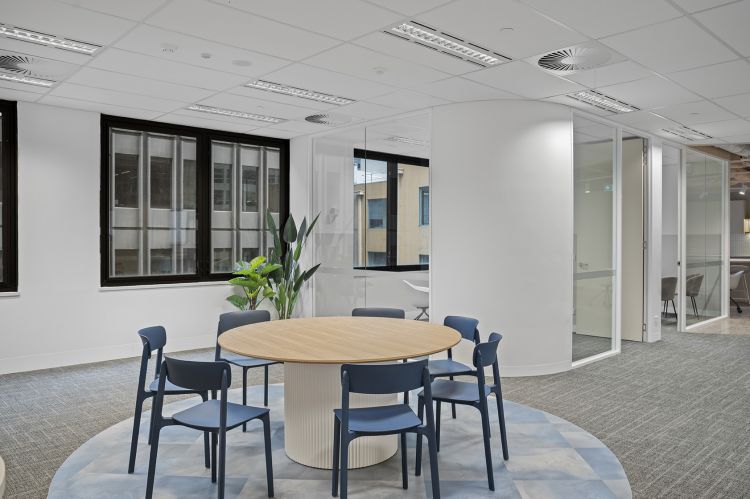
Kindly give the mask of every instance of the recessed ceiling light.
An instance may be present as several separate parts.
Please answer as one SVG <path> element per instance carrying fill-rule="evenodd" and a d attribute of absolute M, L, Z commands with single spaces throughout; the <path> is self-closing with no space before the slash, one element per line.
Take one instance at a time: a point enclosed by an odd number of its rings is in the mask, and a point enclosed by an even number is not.
<path fill-rule="evenodd" d="M 286 85 L 263 80 L 256 80 L 244 85 L 248 87 L 281 94 L 327 103 L 338 105 L 354 104 L 355 100 L 325 93 Z"/>
<path fill-rule="evenodd" d="M 286 121 L 282 119 L 274 117 L 249 113 L 233 110 L 219 108 L 194 104 L 186 108 L 189 110 L 214 114 L 246 119 L 271 123 L 280 123 Z"/>
<path fill-rule="evenodd" d="M 47 80 L 35 78 L 19 75 L 13 74 L 9 74 L 0 72 L 0 80 L 33 85 L 45 87 L 51 87 L 55 82 Z"/>
<path fill-rule="evenodd" d="M 252 65 L 252 61 L 238 59 L 232 61 L 232 64 L 239 67 L 247 67 Z"/>
<path fill-rule="evenodd" d="M 430 142 L 422 140 L 407 137 L 397 136 L 390 136 L 387 140 L 395 142 L 413 145 L 424 146 L 428 145 Z"/>
<path fill-rule="evenodd" d="M 8 25 L 0 24 L 0 35 L 10 38 L 49 46 L 62 49 L 90 55 L 97 51 L 101 46 L 85 42 L 59 37 L 53 35 L 36 32 Z"/>
<path fill-rule="evenodd" d="M 162 43 L 160 47 L 161 47 L 161 51 L 168 54 L 172 54 L 176 52 L 177 51 L 179 47 L 176 45 L 168 43 Z"/>
<path fill-rule="evenodd" d="M 512 60 L 511 58 L 485 48 L 455 36 L 451 35 L 415 21 L 410 21 L 393 26 L 384 32 L 440 52 L 485 67 L 492 66 Z"/>
<path fill-rule="evenodd" d="M 332 113 L 323 113 L 321 114 L 316 114 L 305 117 L 305 119 L 307 122 L 325 125 L 330 126 L 339 126 L 348 123 L 352 121 L 351 117 L 344 115 Z"/>
<path fill-rule="evenodd" d="M 573 94 L 568 94 L 568 97 L 604 110 L 619 113 L 624 113 L 638 111 L 639 108 L 626 103 L 593 90 L 574 92 Z"/>
<path fill-rule="evenodd" d="M 691 141 L 696 140 L 700 140 L 711 139 L 712 137 L 708 135 L 683 125 L 671 128 L 663 128 L 662 131 Z"/>

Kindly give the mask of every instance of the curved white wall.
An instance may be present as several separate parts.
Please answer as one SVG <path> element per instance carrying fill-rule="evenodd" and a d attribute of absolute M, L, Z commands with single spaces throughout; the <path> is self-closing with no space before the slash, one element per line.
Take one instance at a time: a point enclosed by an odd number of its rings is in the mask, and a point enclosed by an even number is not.
<path fill-rule="evenodd" d="M 563 371 L 571 367 L 573 283 L 573 187 L 571 110 L 561 105 L 523 101 L 483 101 L 435 107 L 432 117 L 431 197 L 432 243 L 431 268 L 431 315 L 436 321 L 449 314 L 478 317 L 483 339 L 495 330 L 505 335 L 501 345 L 501 371 L 504 376 L 540 375 Z M 456 354 L 468 362 L 470 349 L 463 348 Z"/>

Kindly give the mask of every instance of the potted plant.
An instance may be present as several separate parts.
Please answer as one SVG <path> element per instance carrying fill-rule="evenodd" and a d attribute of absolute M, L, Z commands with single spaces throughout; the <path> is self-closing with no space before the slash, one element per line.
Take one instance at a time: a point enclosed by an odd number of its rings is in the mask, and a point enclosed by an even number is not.
<path fill-rule="evenodd" d="M 240 310 L 254 310 L 266 299 L 272 299 L 275 293 L 269 282 L 268 275 L 282 267 L 278 264 L 270 264 L 266 262 L 266 257 L 262 256 L 257 256 L 249 262 L 240 261 L 236 264 L 234 273 L 235 277 L 228 281 L 231 284 L 239 287 L 243 290 L 243 295 L 233 294 L 226 299 Z"/>
<path fill-rule="evenodd" d="M 298 229 L 291 213 L 280 232 L 271 214 L 267 213 L 267 226 L 274 239 L 274 246 L 268 259 L 269 265 L 274 265 L 275 269 L 267 274 L 273 294 L 268 296 L 277 312 L 279 319 L 287 319 L 292 317 L 299 298 L 300 291 L 304 283 L 310 279 L 321 265 L 317 264 L 307 270 L 303 270 L 299 262 L 302 252 L 313 229 L 318 220 L 319 214 L 308 227 L 305 217 Z"/>

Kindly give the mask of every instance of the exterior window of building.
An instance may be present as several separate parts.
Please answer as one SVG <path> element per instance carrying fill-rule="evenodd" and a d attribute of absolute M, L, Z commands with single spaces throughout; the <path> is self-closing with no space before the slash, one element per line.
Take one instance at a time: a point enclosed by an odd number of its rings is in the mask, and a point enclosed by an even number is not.
<path fill-rule="evenodd" d="M 14 102 L 0 100 L 0 291 L 17 291 L 17 282 L 16 221 L 16 174 L 17 170 L 16 155 L 17 146 L 16 121 L 16 103 Z"/>
<path fill-rule="evenodd" d="M 271 212 L 277 224 L 286 217 L 288 158 L 288 141 L 104 116 L 102 120 L 103 152 L 102 227 L 102 285 L 115 285 L 177 282 L 226 279 L 237 261 L 250 259 L 272 245 L 266 234 L 266 212 Z"/>
<path fill-rule="evenodd" d="M 392 155 L 373 151 L 355 150 L 353 168 L 354 186 L 354 214 L 353 229 L 354 267 L 393 271 L 426 269 L 429 262 L 430 245 L 429 222 L 429 163 L 426 159 Z"/>

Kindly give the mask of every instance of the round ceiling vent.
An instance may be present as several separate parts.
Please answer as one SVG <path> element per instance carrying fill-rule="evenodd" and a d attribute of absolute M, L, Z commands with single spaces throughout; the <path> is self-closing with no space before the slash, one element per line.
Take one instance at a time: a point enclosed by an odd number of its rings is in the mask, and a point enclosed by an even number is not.
<path fill-rule="evenodd" d="M 0 51 L 0 70 L 24 76 L 52 80 L 59 80 L 69 75 L 76 66 L 66 63 L 28 55 L 10 52 Z"/>
<path fill-rule="evenodd" d="M 338 126 L 343 125 L 348 123 L 352 120 L 351 117 L 345 115 L 329 113 L 324 113 L 322 114 L 317 114 L 311 115 L 306 117 L 305 120 L 312 123 L 321 124 L 329 126 Z"/>
<path fill-rule="evenodd" d="M 538 65 L 544 69 L 549 71 L 562 72 L 571 72 L 592 69 L 604 65 L 612 58 L 612 53 L 603 48 L 599 47 L 582 47 L 578 46 L 554 51 L 539 58 Z"/>

